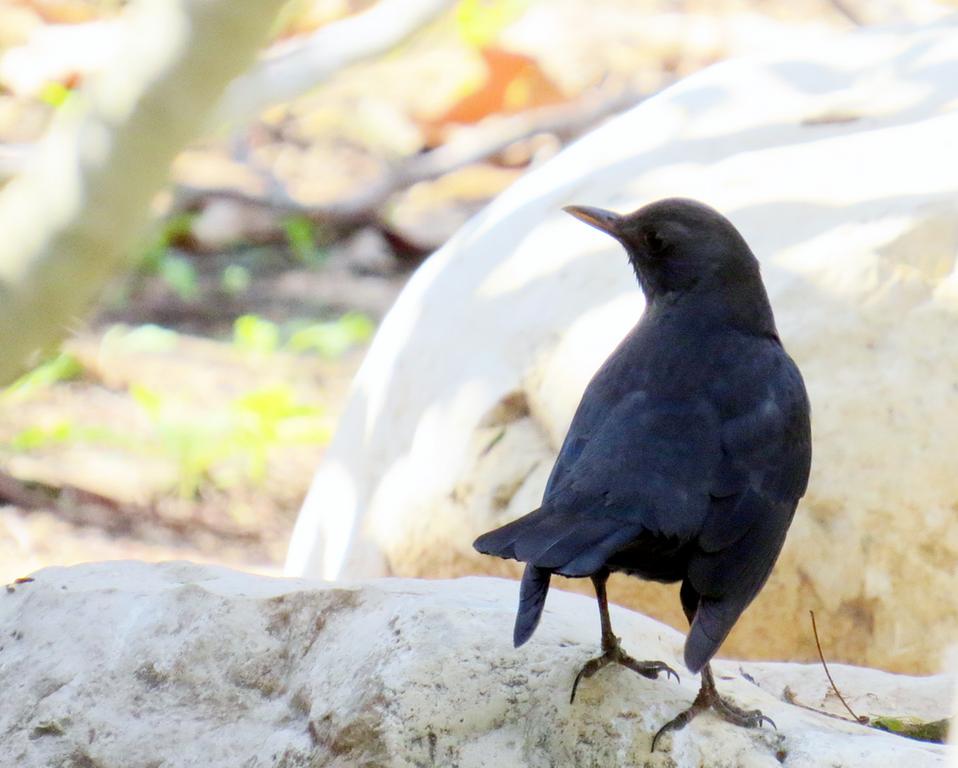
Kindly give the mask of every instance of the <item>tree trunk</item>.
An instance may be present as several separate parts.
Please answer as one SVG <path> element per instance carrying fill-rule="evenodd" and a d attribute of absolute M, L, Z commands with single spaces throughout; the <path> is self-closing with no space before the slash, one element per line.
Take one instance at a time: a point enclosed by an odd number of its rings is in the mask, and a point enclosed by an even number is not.
<path fill-rule="evenodd" d="M 131 250 L 147 221 L 150 202 L 166 181 L 170 164 L 178 152 L 207 125 L 227 84 L 246 68 L 265 40 L 283 0 L 142 0 L 127 12 L 124 45 L 112 65 L 63 107 L 49 133 L 32 156 L 29 167 L 0 193 L 0 385 L 13 379 L 37 351 L 54 345 L 99 294 L 106 283 L 128 265 Z"/>

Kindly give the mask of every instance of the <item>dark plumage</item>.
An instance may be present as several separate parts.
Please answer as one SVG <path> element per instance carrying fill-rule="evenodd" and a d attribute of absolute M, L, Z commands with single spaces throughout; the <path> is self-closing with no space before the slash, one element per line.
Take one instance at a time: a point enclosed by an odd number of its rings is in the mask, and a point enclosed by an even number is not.
<path fill-rule="evenodd" d="M 806 489 L 811 457 L 809 406 L 801 375 L 780 342 L 756 258 L 733 225 L 713 209 L 691 200 L 669 199 L 650 204 L 625 217 L 595 208 L 569 207 L 566 211 L 616 238 L 624 246 L 648 303 L 644 314 L 595 375 L 584 394 L 549 479 L 540 509 L 475 540 L 479 552 L 526 562 L 514 635 L 516 647 L 530 638 L 540 619 L 552 573 L 594 579 L 603 626 L 603 655 L 585 666 L 579 677 L 589 677 L 610 661 L 624 664 L 651 678 L 670 669 L 660 662 L 636 662 L 621 651 L 608 623 L 604 581 L 613 570 L 656 581 L 682 582 L 681 603 L 690 623 L 684 658 L 690 670 L 703 673 L 703 688 L 693 707 L 662 730 L 679 728 L 708 705 L 732 721 L 754 726 L 766 718 L 755 712 L 742 712 L 718 697 L 707 665 L 735 623 L 764 584 L 779 553 L 798 501 Z"/>

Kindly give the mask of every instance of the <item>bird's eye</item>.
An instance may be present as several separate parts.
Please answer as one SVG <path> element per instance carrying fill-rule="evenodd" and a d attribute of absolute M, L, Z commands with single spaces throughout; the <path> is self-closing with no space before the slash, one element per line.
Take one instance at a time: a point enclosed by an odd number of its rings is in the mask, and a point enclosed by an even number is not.
<path fill-rule="evenodd" d="M 643 239 L 646 246 L 649 251 L 654 254 L 664 252 L 667 248 L 667 242 L 656 230 L 651 228 L 643 231 Z"/>

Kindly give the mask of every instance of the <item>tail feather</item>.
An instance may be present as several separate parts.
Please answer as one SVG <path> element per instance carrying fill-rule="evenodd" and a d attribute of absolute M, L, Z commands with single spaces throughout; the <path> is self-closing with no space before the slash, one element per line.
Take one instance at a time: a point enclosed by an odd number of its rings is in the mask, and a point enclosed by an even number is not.
<path fill-rule="evenodd" d="M 685 643 L 684 658 L 686 665 L 692 673 L 698 673 L 717 651 L 742 612 L 742 608 L 728 602 L 704 598 L 700 600 Z"/>
<path fill-rule="evenodd" d="M 480 553 L 518 560 L 571 577 L 587 576 L 597 571 L 619 549 L 641 535 L 643 528 L 638 525 L 631 525 L 617 517 L 582 520 L 572 513 L 540 508 L 510 523 L 476 538 L 473 545 Z"/>
<path fill-rule="evenodd" d="M 510 559 L 520 559 L 515 550 L 517 540 L 537 523 L 541 517 L 540 511 L 538 509 L 501 527 L 488 532 L 480 536 L 474 541 L 473 546 L 479 553 Z"/>
<path fill-rule="evenodd" d="M 520 597 L 513 637 L 515 647 L 520 647 L 531 637 L 539 623 L 548 591 L 551 577 L 551 571 L 527 564 L 520 586 Z"/>

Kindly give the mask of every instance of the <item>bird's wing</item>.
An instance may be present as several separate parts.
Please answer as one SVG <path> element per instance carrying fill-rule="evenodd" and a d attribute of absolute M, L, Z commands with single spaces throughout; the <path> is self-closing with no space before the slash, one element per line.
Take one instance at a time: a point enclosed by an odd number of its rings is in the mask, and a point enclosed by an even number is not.
<path fill-rule="evenodd" d="M 611 555 L 642 537 L 679 541 L 691 540 L 702 527 L 710 505 L 709 486 L 721 456 L 721 425 L 717 411 L 704 399 L 693 401 L 652 401 L 640 390 L 623 396 L 584 444 L 558 484 L 548 492 L 539 510 L 493 533 L 495 538 L 480 543 L 500 556 L 511 557 L 569 576 L 589 575 L 602 567 Z"/>
<path fill-rule="evenodd" d="M 742 363 L 747 368 L 733 378 L 739 383 L 734 393 L 719 393 L 713 398 L 724 412 L 721 427 L 721 457 L 713 475 L 710 490 L 712 504 L 698 539 L 699 546 L 708 553 L 724 549 L 763 519 L 761 508 L 783 505 L 792 509 L 806 490 L 811 458 L 809 407 L 806 392 L 798 369 L 784 351 L 773 349 Z M 754 503 L 746 503 L 746 498 L 754 499 Z"/>
<path fill-rule="evenodd" d="M 722 422 L 722 457 L 714 477 L 711 503 L 688 563 L 683 594 L 695 595 L 696 604 L 685 607 L 695 615 L 684 652 L 689 669 L 698 670 L 717 650 L 741 614 L 762 588 L 776 561 L 799 500 L 806 490 L 811 458 L 809 406 L 802 380 L 795 365 L 783 352 L 773 358 L 760 377 L 747 381 L 738 401 L 747 404 Z"/>
<path fill-rule="evenodd" d="M 620 512 L 639 518 L 645 531 L 666 537 L 689 538 L 697 533 L 708 510 L 710 487 L 721 457 L 721 422 L 716 408 L 705 398 L 678 400 L 651 399 L 642 390 L 623 397 L 585 446 L 559 486 L 545 498 L 545 504 L 558 511 L 566 509 L 592 510 L 618 517 Z"/>

